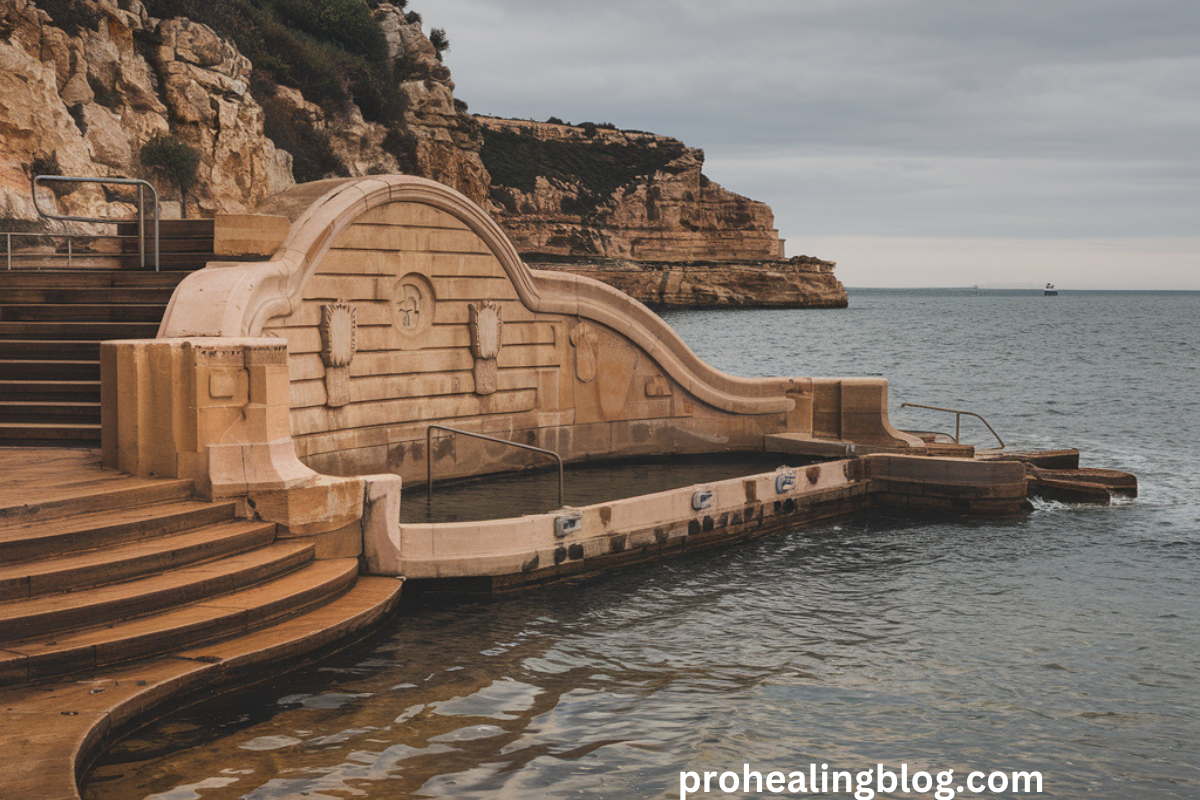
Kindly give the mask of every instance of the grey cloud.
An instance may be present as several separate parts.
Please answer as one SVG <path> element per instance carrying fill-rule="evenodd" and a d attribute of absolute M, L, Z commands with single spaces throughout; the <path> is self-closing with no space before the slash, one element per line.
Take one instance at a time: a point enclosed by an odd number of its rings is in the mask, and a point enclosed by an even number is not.
<path fill-rule="evenodd" d="M 454 47 L 447 56 L 461 97 L 477 112 L 526 117 L 601 121 L 675 136 L 707 151 L 712 176 L 730 188 L 772 204 L 784 233 L 1018 236 L 1193 235 L 1200 206 L 1200 177 L 1195 152 L 1200 120 L 1200 4 L 1170 0 L 1051 0 L 984 3 L 959 0 L 752 0 L 739 4 L 687 1 L 439 0 L 419 9 L 430 26 L 447 27 Z"/>

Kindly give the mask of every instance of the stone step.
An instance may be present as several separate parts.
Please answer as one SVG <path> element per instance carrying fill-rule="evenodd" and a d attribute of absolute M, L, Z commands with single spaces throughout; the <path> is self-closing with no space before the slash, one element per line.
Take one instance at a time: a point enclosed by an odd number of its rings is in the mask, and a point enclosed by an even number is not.
<path fill-rule="evenodd" d="M 282 542 L 204 564 L 174 569 L 148 577 L 95 588 L 0 603 L 0 650 L 8 651 L 11 642 L 99 625 L 112 625 L 126 620 L 160 614 L 166 609 L 219 596 L 278 577 L 313 562 L 315 546 L 307 541 Z"/>
<path fill-rule="evenodd" d="M 100 341 L 40 339 L 0 339 L 0 360 L 42 360 L 99 361 Z"/>
<path fill-rule="evenodd" d="M 86 321 L 82 322 L 18 321 L 0 321 L 0 339 L 64 340 L 69 339 L 100 341 L 119 339 L 133 339 L 156 338 L 160 321 L 136 322 Z"/>
<path fill-rule="evenodd" d="M 99 401 L 100 381 L 72 381 L 68 380 L 50 381 L 22 380 L 0 380 L 0 397 L 11 401 L 42 402 Z"/>
<path fill-rule="evenodd" d="M 98 381 L 100 377 L 99 361 L 68 360 L 0 359 L 0 374 L 7 380 L 14 381 L 18 380 L 51 381 L 65 380 L 70 381 Z"/>
<path fill-rule="evenodd" d="M 19 424 L 33 426 L 48 424 L 72 425 L 77 424 L 100 424 L 100 403 L 98 397 L 94 402 L 78 401 L 46 401 L 34 403 L 19 401 L 0 400 L 0 424 Z"/>
<path fill-rule="evenodd" d="M 271 523 L 237 520 L 188 531 L 69 556 L 43 559 L 22 564 L 0 566 L 0 602 L 24 599 L 66 591 L 76 591 L 133 579 L 155 572 L 225 557 L 270 544 L 275 539 L 275 525 Z"/>
<path fill-rule="evenodd" d="M 47 558 L 130 542 L 232 520 L 236 510 L 236 503 L 209 503 L 197 501 L 176 501 L 132 508 L 115 507 L 90 513 L 67 516 L 46 520 L 23 517 L 6 520 L 0 526 L 0 562 L 11 562 Z"/>
<path fill-rule="evenodd" d="M 7 304 L 0 304 L 0 321 L 10 322 L 29 321 L 98 322 L 161 322 L 165 309 L 165 304 L 136 304 L 115 305 L 93 304 Z"/>
<path fill-rule="evenodd" d="M 27 288 L 7 288 L 3 295 L 3 304 L 100 304 L 111 305 L 134 304 L 152 304 L 166 306 L 175 287 L 58 287 L 48 286 Z"/>
<path fill-rule="evenodd" d="M 98 445 L 101 439 L 101 425 L 81 423 L 75 424 L 45 423 L 32 424 L 10 423 L 0 423 L 0 446 L 21 447 L 59 447 L 92 446 Z"/>
<path fill-rule="evenodd" d="M 114 471 L 96 469 L 84 480 L 60 479 L 52 486 L 43 485 L 36 475 L 31 475 L 27 492 L 18 485 L 16 494 L 22 502 L 6 501 L 0 504 L 0 535 L 20 526 L 30 529 L 70 516 L 78 518 L 115 510 L 189 502 L 194 492 L 192 481 L 182 479 L 137 478 Z M 85 527 L 100 520 L 93 516 L 81 523 Z"/>
<path fill-rule="evenodd" d="M 245 635 L 288 618 L 308 613 L 320 604 L 319 614 L 334 606 L 337 597 L 353 589 L 358 577 L 357 559 L 316 560 L 293 572 L 256 585 L 178 607 L 151 616 L 49 636 L 39 635 L 5 644 L 0 652 L 0 683 L 19 682 L 93 670 L 106 665 L 163 654 L 182 648 L 204 647 L 206 643 Z"/>

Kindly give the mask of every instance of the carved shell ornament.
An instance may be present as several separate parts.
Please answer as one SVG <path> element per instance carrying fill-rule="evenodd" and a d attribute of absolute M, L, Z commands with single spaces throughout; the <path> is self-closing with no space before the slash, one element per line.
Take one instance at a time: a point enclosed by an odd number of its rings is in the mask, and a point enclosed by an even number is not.
<path fill-rule="evenodd" d="M 498 356 L 501 345 L 501 308 L 498 304 L 491 302 L 484 302 L 470 304 L 470 318 L 471 350 L 476 359 L 493 359 Z"/>
<path fill-rule="evenodd" d="M 335 408 L 347 405 L 350 401 L 350 380 L 349 367 L 356 353 L 357 339 L 356 309 L 342 300 L 335 303 L 322 305 L 319 329 L 321 340 L 321 357 L 325 366 L 326 404 Z"/>
<path fill-rule="evenodd" d="M 319 327 L 322 345 L 321 354 L 324 364 L 328 367 L 348 367 L 357 351 L 356 309 L 342 300 L 336 303 L 321 305 L 321 321 Z"/>
<path fill-rule="evenodd" d="M 498 390 L 498 369 L 496 359 L 501 348 L 501 307 L 493 302 L 480 302 L 469 305 L 470 350 L 474 358 L 474 372 L 475 392 L 480 395 L 492 394 Z"/>

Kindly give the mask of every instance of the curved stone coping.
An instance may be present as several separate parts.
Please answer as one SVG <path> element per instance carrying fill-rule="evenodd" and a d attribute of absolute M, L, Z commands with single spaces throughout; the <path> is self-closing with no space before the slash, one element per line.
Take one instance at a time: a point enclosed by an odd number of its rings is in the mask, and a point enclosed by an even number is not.
<path fill-rule="evenodd" d="M 699 359 L 664 321 L 636 300 L 594 279 L 562 273 L 535 272 L 525 265 L 509 239 L 489 215 L 463 195 L 439 183 L 410 176 L 385 176 L 333 181 L 298 188 L 276 200 L 274 209 L 294 217 L 290 232 L 269 262 L 214 265 L 186 277 L 172 296 L 158 334 L 159 338 L 203 336 L 258 337 L 269 320 L 293 313 L 299 306 L 305 286 L 334 240 L 368 210 L 394 202 L 416 202 L 436 208 L 457 217 L 488 246 L 510 278 L 523 304 L 532 311 L 570 315 L 591 320 L 620 332 L 655 358 L 672 378 L 701 401 L 731 413 L 762 414 L 788 412 L 796 405 L 787 392 L 811 393 L 812 379 L 756 379 L 735 377 L 719 371 Z M 326 185 L 332 187 L 299 211 L 304 202 Z"/>
<path fill-rule="evenodd" d="M 577 547 L 578 557 L 586 558 L 610 553 L 610 541 L 617 536 L 632 536 L 628 549 L 656 542 L 656 534 L 679 540 L 688 534 L 688 522 L 738 512 L 750 505 L 802 499 L 849 487 L 857 481 L 853 458 L 794 468 L 795 486 L 782 492 L 776 492 L 776 471 L 716 481 L 571 509 L 513 518 L 456 523 L 400 523 L 399 564 L 406 578 L 423 579 L 508 576 L 554 565 L 567 554 L 557 552 Z M 574 512 L 581 516 L 580 530 L 562 537 L 555 535 L 555 519 Z M 698 490 L 712 491 L 712 506 L 701 510 L 693 510 L 693 497 Z"/>
<path fill-rule="evenodd" d="M 100 752 L 117 737 L 163 713 L 176 710 L 180 698 L 217 687 L 244 684 L 262 678 L 265 669 L 341 648 L 364 636 L 396 609 L 402 584 L 394 578 L 360 578 L 354 588 L 328 605 L 238 638 L 201 646 L 166 657 L 106 670 L 92 678 L 12 689 L 0 694 L 6 713 L 6 725 L 0 731 L 0 745 L 9 756 L 0 772 L 6 795 L 27 800 L 79 800 L 78 784 Z"/>

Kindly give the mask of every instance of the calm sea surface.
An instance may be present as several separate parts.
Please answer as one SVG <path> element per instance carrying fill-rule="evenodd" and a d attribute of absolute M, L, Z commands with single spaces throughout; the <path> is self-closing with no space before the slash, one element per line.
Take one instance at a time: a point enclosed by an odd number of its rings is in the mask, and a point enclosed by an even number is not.
<path fill-rule="evenodd" d="M 1041 503 L 1025 520 L 990 522 L 871 516 L 784 533 L 761 541 L 492 602 L 410 610 L 370 641 L 329 661 L 167 719 L 116 748 L 87 785 L 88 798 L 598 798 L 625 799 L 679 797 L 680 770 L 807 770 L 810 763 L 848 770 L 907 764 L 914 770 L 1039 770 L 1047 797 L 1124 799 L 1200 798 L 1200 293 L 1063 292 L 1057 299 L 1025 293 L 853 290 L 848 311 L 677 311 L 665 317 L 699 355 L 726 371 L 742 375 L 887 376 L 894 418 L 903 428 L 946 428 L 946 420 L 897 408 L 904 401 L 967 408 L 983 413 L 1012 447 L 1078 446 L 1087 465 L 1133 471 L 1141 479 L 1141 498 L 1104 508 Z M 986 444 L 986 431 L 971 428 L 968 436 Z"/>

